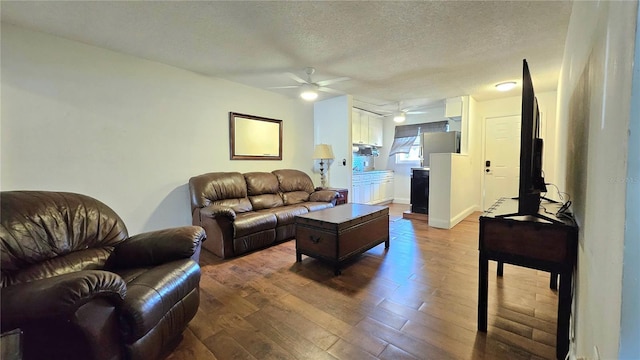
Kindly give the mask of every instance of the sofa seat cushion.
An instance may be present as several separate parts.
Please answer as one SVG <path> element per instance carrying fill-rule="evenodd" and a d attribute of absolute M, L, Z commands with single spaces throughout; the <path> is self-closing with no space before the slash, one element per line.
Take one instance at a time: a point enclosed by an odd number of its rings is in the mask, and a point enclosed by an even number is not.
<path fill-rule="evenodd" d="M 308 208 L 307 208 L 301 204 L 297 205 L 282 206 L 277 208 L 275 208 L 262 211 L 273 213 L 277 219 L 277 226 L 281 226 L 295 223 L 295 216 L 305 214 L 309 212 Z"/>
<path fill-rule="evenodd" d="M 306 202 L 302 204 L 300 204 L 307 208 L 310 212 L 324 209 L 334 207 L 332 203 L 322 202 Z"/>
<path fill-rule="evenodd" d="M 233 224 L 235 233 L 234 237 L 237 238 L 261 231 L 275 228 L 277 224 L 277 218 L 273 213 L 267 212 L 250 212 L 246 213 L 238 214 Z"/>
<path fill-rule="evenodd" d="M 171 313 L 172 308 L 183 299 L 198 286 L 200 279 L 200 268 L 197 263 L 189 259 L 183 259 L 150 268 L 142 268 L 122 270 L 117 272 L 127 283 L 126 294 L 120 316 L 123 327 L 124 338 L 130 343 L 142 337 L 158 324 L 166 315 Z M 175 321 L 179 321 L 177 316 Z"/>

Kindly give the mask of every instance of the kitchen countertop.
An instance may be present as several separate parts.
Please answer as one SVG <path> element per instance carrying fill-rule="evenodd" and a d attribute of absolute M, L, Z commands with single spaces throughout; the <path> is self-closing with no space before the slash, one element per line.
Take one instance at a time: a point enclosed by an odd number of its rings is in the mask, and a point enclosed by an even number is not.
<path fill-rule="evenodd" d="M 374 173 L 379 172 L 395 172 L 392 170 L 369 170 L 367 171 L 353 171 L 354 176 L 355 175 L 360 174 Z"/>

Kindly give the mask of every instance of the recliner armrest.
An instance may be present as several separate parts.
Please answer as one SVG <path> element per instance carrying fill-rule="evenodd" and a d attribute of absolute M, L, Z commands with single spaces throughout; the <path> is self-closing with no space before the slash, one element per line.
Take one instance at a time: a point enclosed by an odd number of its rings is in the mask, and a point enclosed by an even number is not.
<path fill-rule="evenodd" d="M 319 190 L 310 194 L 309 200 L 311 201 L 330 202 L 335 204 L 335 201 L 339 195 L 338 192 L 331 190 Z"/>
<path fill-rule="evenodd" d="M 11 329 L 20 327 L 22 324 L 54 318 L 71 317 L 79 307 L 98 297 L 107 298 L 115 304 L 123 302 L 126 292 L 126 283 L 119 275 L 111 272 L 99 270 L 86 270 L 10 286 L 2 288 L 2 295 L 0 299 L 0 309 L 1 327 L 3 332 Z"/>
<path fill-rule="evenodd" d="M 172 261 L 191 257 L 198 249 L 201 243 L 206 237 L 205 231 L 202 227 L 196 226 L 185 226 L 153 231 L 140 234 L 133 236 L 116 246 L 114 251 L 106 263 L 107 268 L 125 268 L 154 266 L 166 263 Z"/>

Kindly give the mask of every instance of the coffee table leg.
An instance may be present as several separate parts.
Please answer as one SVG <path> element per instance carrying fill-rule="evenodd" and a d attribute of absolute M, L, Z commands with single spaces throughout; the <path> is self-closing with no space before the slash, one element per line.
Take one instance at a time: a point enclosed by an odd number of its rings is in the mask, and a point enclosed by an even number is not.
<path fill-rule="evenodd" d="M 301 262 L 302 260 L 302 254 L 300 252 L 296 251 L 296 260 L 297 262 Z"/>
<path fill-rule="evenodd" d="M 388 249 L 390 245 L 390 241 L 388 237 L 385 241 L 385 249 Z"/>

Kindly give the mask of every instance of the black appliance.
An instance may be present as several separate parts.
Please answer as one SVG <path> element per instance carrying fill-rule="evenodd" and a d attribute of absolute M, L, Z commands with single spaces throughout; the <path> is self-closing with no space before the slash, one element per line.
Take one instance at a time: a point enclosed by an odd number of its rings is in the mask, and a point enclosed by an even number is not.
<path fill-rule="evenodd" d="M 428 214 L 429 192 L 429 168 L 413 168 L 411 176 L 411 192 L 410 196 L 411 208 L 411 212 L 418 213 Z"/>

